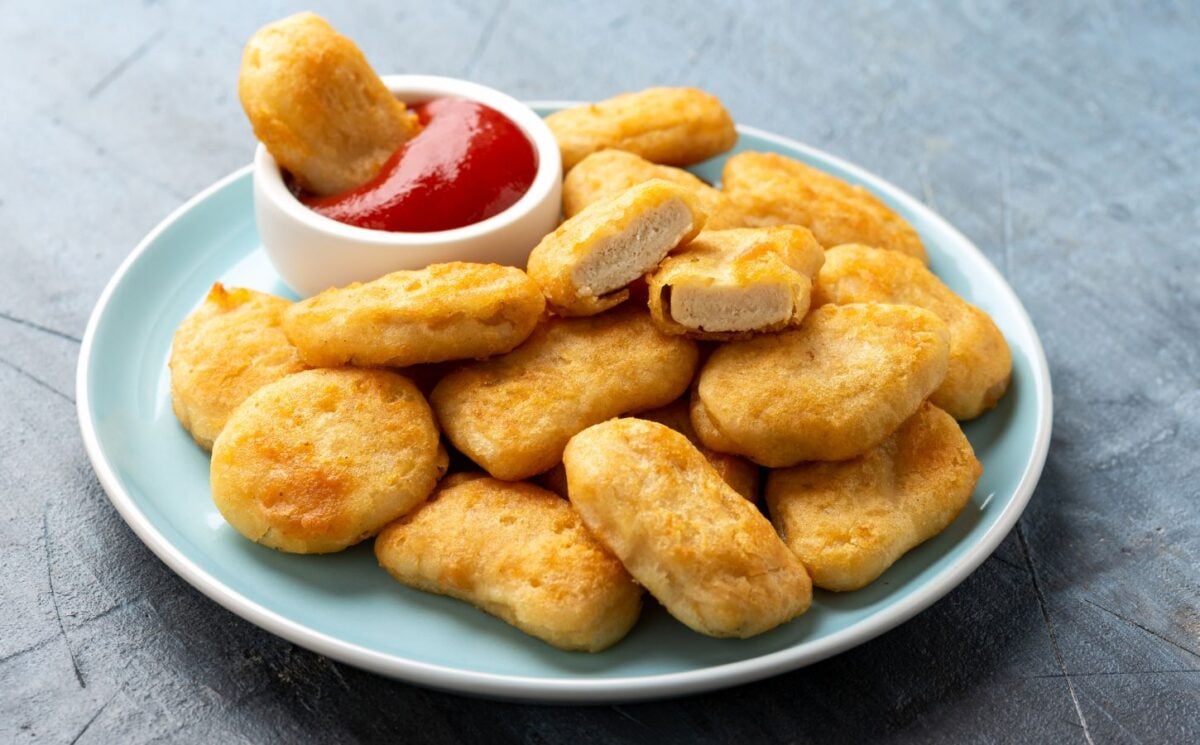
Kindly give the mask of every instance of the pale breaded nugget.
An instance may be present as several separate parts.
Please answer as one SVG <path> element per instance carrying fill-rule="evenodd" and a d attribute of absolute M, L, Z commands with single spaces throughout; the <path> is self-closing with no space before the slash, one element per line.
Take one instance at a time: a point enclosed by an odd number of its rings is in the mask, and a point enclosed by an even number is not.
<path fill-rule="evenodd" d="M 554 494 L 526 483 L 511 483 L 488 478 L 446 479 L 425 503 L 385 528 L 374 543 L 380 565 L 404 585 L 463 600 L 560 649 L 598 652 L 622 639 L 639 617 L 642 591 L 618 561 L 594 539 L 569 504 Z"/>
<path fill-rule="evenodd" d="M 746 228 L 703 232 L 686 246 L 663 261 L 649 279 L 649 307 L 655 323 L 667 333 L 682 334 L 701 339 L 726 340 L 746 337 L 757 332 L 775 331 L 799 324 L 809 310 L 812 285 L 824 260 L 823 249 L 806 228 L 790 225 L 766 228 Z"/>
<path fill-rule="evenodd" d="M 688 190 L 665 180 L 655 179 L 631 187 L 611 198 L 594 203 L 566 221 L 540 241 L 529 256 L 527 271 L 542 289 L 553 310 L 560 315 L 581 316 L 597 314 L 622 302 L 630 296 L 626 286 L 653 269 L 670 251 L 692 239 L 703 227 L 706 217 L 695 196 Z"/>
<path fill-rule="evenodd" d="M 758 466 L 739 456 L 712 450 L 701 443 L 691 422 L 689 410 L 689 403 L 686 397 L 682 397 L 666 406 L 639 413 L 638 418 L 660 423 L 684 435 L 696 447 L 725 482 L 750 502 L 756 502 L 759 494 L 760 470 Z"/>
<path fill-rule="evenodd" d="M 744 224 L 751 226 L 797 224 L 808 228 L 823 246 L 830 247 L 846 243 L 862 243 L 901 252 L 927 262 L 926 254 L 919 235 L 906 220 L 863 187 L 850 184 L 836 177 L 793 159 L 773 153 L 745 152 L 730 157 L 724 166 L 722 188 L 742 213 Z"/>
<path fill-rule="evenodd" d="M 247 289 L 228 289 L 216 282 L 204 302 L 182 322 L 175 333 L 169 362 L 174 413 L 198 444 L 209 451 L 233 410 L 263 385 L 306 368 L 297 350 L 287 339 L 281 327 L 283 313 L 292 304 L 285 299 Z"/>
<path fill-rule="evenodd" d="M 619 558 L 632 575 L 662 603 L 671 614 L 694 630 L 711 636 L 744 638 L 762 633 L 803 613 L 811 603 L 811 583 L 803 564 L 787 548 L 758 509 L 727 485 L 686 437 L 663 425 L 638 419 L 615 419 L 587 428 L 571 439 L 563 456 L 572 504 L 594 536 Z"/>
<path fill-rule="evenodd" d="M 829 304 L 811 311 L 800 328 L 723 345 L 707 360 L 699 375 L 692 406 L 692 421 L 702 442 L 716 450 L 741 454 L 763 465 L 777 469 L 810 460 L 842 460 L 854 457 L 879 444 L 912 414 L 945 377 L 949 353 L 948 330 L 934 313 L 913 306 L 872 304 L 838 306 Z"/>
<path fill-rule="evenodd" d="M 927 402 L 888 439 L 854 460 L 832 463 L 809 463 L 769 473 L 767 485 L 767 501 L 772 519 L 781 536 L 808 568 L 815 586 L 836 591 L 857 590 L 872 582 L 907 551 L 943 531 L 957 516 L 969 500 L 983 468 L 954 418 Z"/>
<path fill-rule="evenodd" d="M 262 27 L 249 41 L 244 50 L 238 84 L 239 97 L 255 133 L 278 163 L 290 172 L 304 189 L 319 195 L 336 194 L 371 181 L 394 152 L 420 129 L 416 116 L 397 100 L 375 73 L 357 46 L 312 12 L 296 14 Z"/>
<path fill-rule="evenodd" d="M 898 253 L 857 245 L 845 245 L 829 249 L 814 294 L 814 304 L 834 303 L 839 304 L 874 302 L 915 305 L 934 312 L 947 324 L 950 336 L 950 357 L 946 378 L 930 397 L 932 402 L 960 421 L 971 419 L 994 407 L 1007 390 L 1012 370 L 1011 352 L 1000 330 L 987 314 L 956 295 L 919 261 Z"/>
<path fill-rule="evenodd" d="M 545 302 L 539 287 L 520 269 L 501 265 L 454 262 L 433 265 L 421 270 L 395 272 L 365 284 L 357 283 L 338 289 L 331 289 L 292 306 L 284 316 L 284 330 L 309 365 L 321 367 L 346 365 L 399 367 L 450 360 L 480 358 L 510 351 L 530 335 L 544 311 Z"/>
<path fill-rule="evenodd" d="M 446 469 L 447 461 L 430 408 L 415 386 L 403 376 L 385 370 L 340 369 L 301 371 L 259 389 L 235 411 L 214 445 L 210 476 L 214 503 L 229 524 L 248 539 L 282 551 L 297 553 L 327 553 L 341 550 L 366 538 L 425 499 Z"/>
<path fill-rule="evenodd" d="M 614 196 L 630 187 L 656 178 L 670 181 L 691 191 L 708 217 L 705 224 L 706 229 L 713 230 L 740 227 L 741 212 L 724 193 L 687 171 L 676 167 L 654 164 L 635 154 L 619 150 L 609 149 L 590 154 L 576 165 L 565 177 L 563 183 L 563 210 L 567 218 L 572 217 L 591 204 Z"/>
<path fill-rule="evenodd" d="M 728 150 L 736 143 L 737 134 L 733 120 L 717 98 L 699 89 L 656 87 L 633 93 L 626 93 L 597 103 L 568 108 L 545 118 L 560 147 L 564 170 L 568 171 L 588 154 L 607 148 L 613 148 L 634 153 L 654 163 L 684 166 L 702 161 Z"/>
<path fill-rule="evenodd" d="M 698 349 L 692 340 L 664 335 L 656 329 L 644 309 L 630 308 L 582 319 L 549 318 L 522 346 L 505 356 L 465 366 L 441 379 L 430 398 L 444 431 L 453 445 L 498 479 L 519 480 L 546 471 L 561 461 L 566 442 L 581 429 L 618 415 L 662 406 L 680 396 L 690 383 L 698 361 Z"/>

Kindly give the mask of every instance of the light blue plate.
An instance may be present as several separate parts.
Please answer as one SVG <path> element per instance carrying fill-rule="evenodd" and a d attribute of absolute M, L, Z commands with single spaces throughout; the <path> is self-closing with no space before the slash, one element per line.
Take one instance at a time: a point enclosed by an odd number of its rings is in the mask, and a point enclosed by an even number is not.
<path fill-rule="evenodd" d="M 795 157 L 869 188 L 909 219 L 923 236 L 935 272 L 953 289 L 991 314 L 1013 347 L 1013 385 L 997 409 L 964 427 L 986 469 L 970 505 L 947 531 L 908 554 L 868 589 L 842 595 L 818 592 L 811 610 L 796 621 L 750 640 L 716 640 L 693 633 L 651 603 L 628 639 L 597 655 L 560 652 L 463 603 L 403 588 L 378 568 L 367 544 L 334 556 L 290 556 L 246 542 L 225 523 L 209 499 L 208 455 L 196 446 L 172 416 L 166 363 L 175 327 L 201 300 L 214 280 L 290 296 L 261 251 L 253 217 L 250 170 L 243 168 L 197 196 L 159 225 L 121 266 L 97 304 L 84 338 L 78 372 L 78 409 L 84 441 L 98 475 L 116 508 L 137 534 L 171 568 L 218 603 L 270 631 L 325 655 L 387 675 L 447 690 L 512 699 L 594 702 L 662 697 L 738 684 L 812 663 L 867 640 L 906 620 L 954 587 L 993 551 L 1020 516 L 1040 473 L 1049 443 L 1051 412 L 1049 375 L 1039 339 L 1020 303 L 998 273 L 966 238 L 910 196 L 849 164 L 795 142 L 743 127 L 737 150 L 775 151 Z M 722 158 L 695 169 L 703 178 L 718 181 Z"/>

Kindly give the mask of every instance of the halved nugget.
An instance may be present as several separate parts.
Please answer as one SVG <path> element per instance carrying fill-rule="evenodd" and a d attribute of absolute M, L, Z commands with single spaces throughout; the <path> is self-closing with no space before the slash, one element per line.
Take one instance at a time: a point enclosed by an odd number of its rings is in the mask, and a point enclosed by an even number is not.
<path fill-rule="evenodd" d="M 811 603 L 810 577 L 797 557 L 784 545 L 767 519 L 754 506 L 725 483 L 687 438 L 662 424 L 636 419 L 616 419 L 590 427 L 572 438 L 563 456 L 572 504 L 594 536 L 680 621 L 700 633 L 721 637 L 748 637 L 764 632 L 803 613 Z"/>
<path fill-rule="evenodd" d="M 415 386 L 401 375 L 385 370 L 340 369 L 301 371 L 259 389 L 236 410 L 214 445 L 210 474 L 213 500 L 226 521 L 247 539 L 290 553 L 325 553 L 338 551 L 369 537 L 425 499 L 445 471 L 447 460 L 430 408 Z"/>
<path fill-rule="evenodd" d="M 563 210 L 568 219 L 591 204 L 612 197 L 633 186 L 656 178 L 670 181 L 692 191 L 704 212 L 708 215 L 705 225 L 706 229 L 713 230 L 741 227 L 740 212 L 725 194 L 686 170 L 674 167 L 655 164 L 633 153 L 611 149 L 592 153 L 579 162 L 563 179 Z"/>
<path fill-rule="evenodd" d="M 368 283 L 328 290 L 292 306 L 284 317 L 284 329 L 307 363 L 321 368 L 345 365 L 399 367 L 461 359 L 482 358 L 510 351 L 528 337 L 544 312 L 545 301 L 537 285 L 519 268 L 498 265 L 454 262 L 433 265 L 421 270 L 395 272 Z"/>
<path fill-rule="evenodd" d="M 663 406 L 683 394 L 691 380 L 700 355 L 694 341 L 660 333 L 643 309 L 631 308 L 582 319 L 549 318 L 520 348 L 504 356 L 468 365 L 444 377 L 432 391 L 431 401 L 445 433 L 455 447 L 498 479 L 521 480 L 547 470 L 560 463 L 566 442 L 581 429 L 618 415 Z"/>
<path fill-rule="evenodd" d="M 303 188 L 317 195 L 332 195 L 361 185 L 374 178 L 391 155 L 420 129 L 416 115 L 405 108 L 385 86 L 353 41 L 335 31 L 324 19 L 305 11 L 264 26 L 251 37 L 244 50 L 238 82 L 239 98 L 258 139 Z"/>
<path fill-rule="evenodd" d="M 839 304 L 873 302 L 915 305 L 934 312 L 947 324 L 950 336 L 950 360 L 945 380 L 930 396 L 932 402 L 960 421 L 971 419 L 994 407 L 1007 390 L 1012 370 L 1011 352 L 1004 337 L 992 319 L 983 311 L 959 297 L 917 260 L 899 253 L 858 245 L 843 245 L 829 250 L 814 293 L 814 304 L 834 303 Z"/>
<path fill-rule="evenodd" d="M 505 482 L 485 477 L 464 479 L 448 477 L 425 503 L 386 527 L 375 541 L 375 553 L 381 565 L 398 581 L 413 588 L 461 599 L 550 644 L 563 649 L 598 652 L 622 639 L 639 617 L 642 591 L 616 559 L 594 539 L 570 505 L 554 494 L 529 484 Z"/>
<path fill-rule="evenodd" d="M 282 329 L 282 316 L 291 303 L 285 299 L 243 288 L 226 289 L 221 283 L 215 283 L 204 302 L 181 323 L 174 336 L 169 363 L 173 411 L 199 445 L 209 451 L 232 412 L 249 396 L 264 385 L 306 368 L 296 348 L 289 342 Z"/>
<path fill-rule="evenodd" d="M 528 260 L 528 273 L 542 289 L 553 310 L 560 315 L 578 316 L 595 315 L 620 303 L 629 297 L 627 285 L 655 268 L 668 253 L 697 235 L 705 223 L 706 216 L 697 199 L 688 189 L 661 179 L 654 179 L 629 188 L 613 197 L 593 204 L 567 220 L 533 249 Z"/>
<path fill-rule="evenodd" d="M 906 220 L 863 187 L 851 184 L 799 161 L 775 153 L 743 152 L 729 158 L 724 167 L 722 188 L 740 210 L 745 226 L 762 226 L 796 224 L 808 228 L 823 246 L 830 247 L 847 243 L 862 243 L 901 252 L 927 262 L 925 250 L 918 234 Z"/>
<path fill-rule="evenodd" d="M 913 306 L 862 304 L 841 306 L 827 305 L 813 310 L 798 329 L 726 344 L 714 351 L 701 370 L 693 398 L 692 421 L 702 442 L 712 449 L 745 455 L 759 464 L 778 469 L 811 460 L 842 460 L 854 457 L 879 444 L 900 426 L 944 379 L 949 355 L 948 330 L 934 313 Z"/>
<path fill-rule="evenodd" d="M 728 150 L 736 143 L 737 133 L 733 120 L 717 97 L 695 88 L 654 87 L 637 92 L 624 94 L 596 103 L 573 107 L 552 114 L 545 119 L 560 146 L 564 170 L 569 170 L 588 154 L 607 148 L 614 148 L 635 153 L 655 163 L 684 166 L 701 161 Z"/>
<path fill-rule="evenodd" d="M 884 442 L 853 460 L 833 463 L 810 463 L 771 472 L 767 482 L 767 501 L 772 520 L 784 540 L 807 567 L 816 586 L 835 591 L 856 590 L 872 582 L 907 551 L 940 533 L 955 519 L 968 502 L 983 469 L 954 418 L 927 402 Z"/>
<path fill-rule="evenodd" d="M 769 228 L 750 228 L 703 232 L 685 247 L 666 259 L 649 278 L 649 307 L 655 323 L 667 333 L 682 334 L 701 339 L 729 340 L 799 324 L 809 310 L 812 285 L 824 260 L 824 251 L 808 230 L 798 226 L 780 226 Z"/>

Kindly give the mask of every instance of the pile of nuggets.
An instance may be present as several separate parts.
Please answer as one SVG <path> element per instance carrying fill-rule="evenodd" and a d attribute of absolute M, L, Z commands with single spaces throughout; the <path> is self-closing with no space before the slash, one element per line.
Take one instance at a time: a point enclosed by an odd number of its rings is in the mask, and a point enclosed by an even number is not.
<path fill-rule="evenodd" d="M 449 262 L 324 292 L 300 303 L 218 284 L 176 333 L 170 364 L 175 412 L 198 444 L 211 450 L 212 498 L 229 524 L 250 540 L 288 553 L 334 553 L 372 537 L 379 564 L 406 586 L 459 598 L 559 648 L 597 652 L 619 641 L 637 621 L 646 591 L 690 629 L 719 638 L 760 634 L 807 611 L 815 587 L 847 592 L 868 585 L 908 550 L 944 530 L 967 503 L 982 469 L 958 424 L 993 407 L 1006 390 L 1012 365 L 1007 343 L 989 317 L 951 292 L 928 268 L 920 237 L 907 222 L 868 192 L 797 161 L 771 153 L 741 152 L 727 159 L 720 189 L 680 168 L 725 152 L 737 141 L 733 122 L 717 98 L 695 89 L 656 88 L 553 114 L 547 121 L 560 142 L 565 165 L 564 222 L 533 249 L 526 268 Z"/>

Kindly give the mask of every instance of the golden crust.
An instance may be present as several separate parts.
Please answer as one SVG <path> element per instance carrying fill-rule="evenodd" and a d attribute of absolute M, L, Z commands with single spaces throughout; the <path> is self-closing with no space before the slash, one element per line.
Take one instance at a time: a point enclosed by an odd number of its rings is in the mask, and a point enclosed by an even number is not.
<path fill-rule="evenodd" d="M 656 87 L 624 94 L 597 103 L 578 106 L 551 114 L 545 120 L 559 143 L 564 170 L 568 171 L 588 154 L 607 148 L 613 148 L 634 153 L 654 163 L 683 166 L 702 161 L 728 150 L 737 142 L 737 134 L 733 120 L 717 98 L 697 88 Z"/>
<path fill-rule="evenodd" d="M 239 97 L 256 135 L 282 167 L 288 170 L 305 189 L 319 195 L 335 194 L 361 185 L 374 178 L 391 155 L 420 129 L 417 118 L 398 101 L 375 73 L 357 46 L 318 16 L 306 11 L 266 25 L 254 34 L 245 47 L 238 82 Z"/>
<path fill-rule="evenodd" d="M 236 410 L 214 445 L 211 468 L 212 498 L 224 518 L 246 538 L 291 553 L 327 553 L 341 550 L 375 534 L 381 528 L 421 502 L 432 490 L 448 464 L 430 408 L 415 386 L 403 376 L 387 371 L 342 368 L 299 372 L 261 388 Z"/>
<path fill-rule="evenodd" d="M 740 210 L 745 224 L 751 226 L 797 224 L 808 228 L 823 246 L 829 247 L 847 243 L 860 243 L 898 251 L 927 263 L 925 250 L 918 234 L 906 220 L 865 189 L 793 159 L 773 153 L 743 152 L 729 158 L 724 166 L 722 188 Z"/>
<path fill-rule="evenodd" d="M 857 590 L 872 582 L 907 551 L 943 531 L 957 516 L 969 500 L 983 468 L 954 418 L 927 402 L 886 441 L 853 460 L 834 463 L 811 463 L 770 473 L 767 484 L 767 501 L 772 519 L 781 536 L 807 567 L 816 586 L 835 591 Z"/>
<path fill-rule="evenodd" d="M 919 261 L 898 253 L 857 245 L 845 245 L 829 249 L 814 295 L 814 304 L 840 304 L 871 302 L 915 305 L 934 312 L 947 324 L 950 336 L 950 355 L 946 378 L 930 397 L 932 402 L 960 421 L 972 419 L 993 408 L 1006 391 L 1011 377 L 1012 359 L 1006 340 L 992 319 L 984 312 L 956 295 Z"/>
<path fill-rule="evenodd" d="M 182 322 L 175 333 L 169 362 L 173 409 L 178 419 L 199 445 L 208 451 L 237 406 L 262 386 L 305 368 L 297 350 L 287 339 L 281 327 L 282 314 L 292 304 L 285 299 L 243 288 L 228 289 L 216 282 L 203 304 Z"/>
<path fill-rule="evenodd" d="M 528 274 L 541 288 L 554 311 L 562 315 L 579 316 L 594 315 L 617 305 L 629 297 L 627 285 L 652 270 L 667 253 L 695 237 L 704 225 L 706 216 L 697 199 L 689 190 L 662 179 L 652 179 L 629 188 L 608 199 L 594 203 L 564 222 L 554 231 L 544 237 L 532 251 L 528 260 Z M 596 286 L 595 278 L 617 277 L 607 286 Z"/>
<path fill-rule="evenodd" d="M 481 358 L 511 351 L 530 335 L 544 311 L 545 301 L 537 285 L 520 269 L 494 264 L 452 263 L 435 264 L 421 270 L 395 272 L 365 284 L 356 283 L 342 289 L 331 289 L 292 306 L 284 316 L 284 330 L 309 365 L 323 367 L 346 365 L 398 367 L 460 359 Z"/>
<path fill-rule="evenodd" d="M 649 278 L 649 307 L 655 323 L 666 333 L 685 334 L 697 339 L 728 340 L 747 337 L 756 332 L 776 331 L 800 323 L 809 310 L 812 285 L 824 260 L 823 248 L 804 227 L 789 225 L 765 228 L 745 228 L 703 232 L 685 247 L 666 259 Z M 728 322 L 724 329 L 710 329 L 674 312 L 669 297 L 692 288 L 702 291 L 722 290 L 726 308 L 721 320 Z M 753 302 L 729 303 L 735 293 L 745 298 L 759 291 L 780 293 L 791 307 L 785 318 L 764 323 L 754 323 L 750 314 L 754 312 Z M 739 318 L 735 313 L 749 311 Z M 752 328 L 731 329 L 748 325 Z"/>
<path fill-rule="evenodd" d="M 698 632 L 719 637 L 748 637 L 764 632 L 803 613 L 811 603 L 811 584 L 805 569 L 758 510 L 724 482 L 685 436 L 661 424 L 635 419 L 616 419 L 588 428 L 572 438 L 563 455 L 572 503 L 589 529 L 676 618 Z"/>
<path fill-rule="evenodd" d="M 504 356 L 466 366 L 441 379 L 430 399 L 446 434 L 454 446 L 496 478 L 519 481 L 549 469 L 561 461 L 566 442 L 580 430 L 617 415 L 662 406 L 683 394 L 691 380 L 699 357 L 694 341 L 660 334 L 643 309 L 624 309 L 582 319 L 549 318 L 520 348 Z"/>
<path fill-rule="evenodd" d="M 879 444 L 908 418 L 945 377 L 949 351 L 947 326 L 933 313 L 912 306 L 870 304 L 837 306 L 828 305 L 812 310 L 800 328 L 724 345 L 714 352 L 700 371 L 691 416 L 701 441 L 713 449 L 741 454 L 767 467 L 780 468 L 811 460 L 842 460 L 854 457 Z"/>
<path fill-rule="evenodd" d="M 708 216 L 705 227 L 711 231 L 741 226 L 741 213 L 726 195 L 686 170 L 674 167 L 655 164 L 635 154 L 619 150 L 609 149 L 593 153 L 584 158 L 568 172 L 563 181 L 563 209 L 566 217 L 572 217 L 591 204 L 614 196 L 632 186 L 654 179 L 666 180 L 690 190 L 696 198 L 701 208 Z"/>
<path fill-rule="evenodd" d="M 722 479 L 727 484 L 752 503 L 757 501 L 759 493 L 760 471 L 758 466 L 739 456 L 712 450 L 702 444 L 691 422 L 687 397 L 682 397 L 666 406 L 640 413 L 638 418 L 662 424 L 685 436 L 702 454 Z M 567 496 L 565 490 L 562 495 Z"/>
<path fill-rule="evenodd" d="M 374 543 L 380 565 L 401 583 L 418 589 L 461 599 L 560 649 L 597 652 L 609 647 L 625 636 L 640 614 L 642 591 L 617 560 L 593 538 L 569 504 L 553 494 L 529 484 L 504 482 L 488 478 L 445 481 L 424 504 L 385 528 Z"/>

